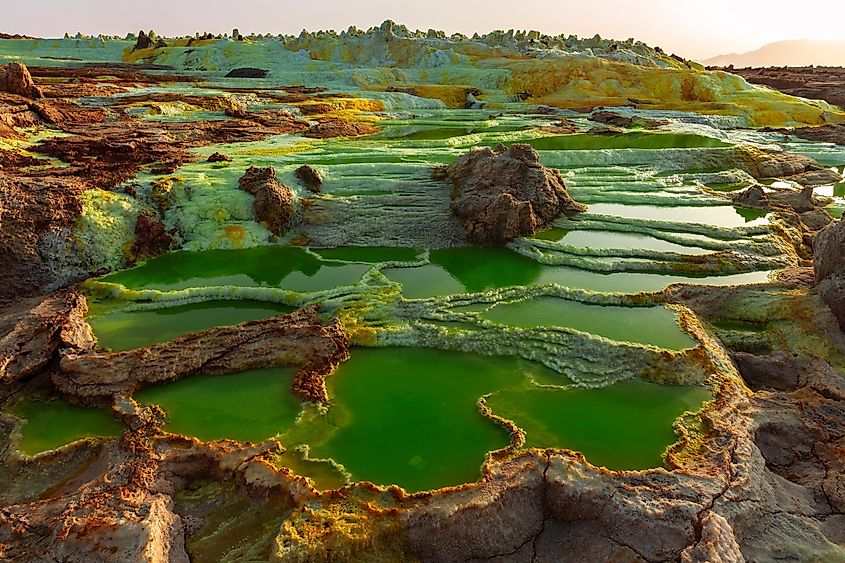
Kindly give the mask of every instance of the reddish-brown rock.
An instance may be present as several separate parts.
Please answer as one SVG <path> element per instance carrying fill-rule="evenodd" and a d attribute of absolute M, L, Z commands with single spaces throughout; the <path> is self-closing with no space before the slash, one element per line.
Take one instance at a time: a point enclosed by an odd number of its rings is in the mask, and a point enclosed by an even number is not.
<path fill-rule="evenodd" d="M 739 69 L 731 68 L 727 71 L 741 76 L 751 83 L 765 85 L 790 95 L 813 99 L 820 99 L 839 106 L 845 108 L 845 68 L 839 67 L 770 67 L 768 68 L 749 68 Z"/>
<path fill-rule="evenodd" d="M 0 91 L 5 91 L 14 94 L 33 99 L 43 98 L 43 91 L 37 86 L 36 86 L 29 71 L 25 65 L 17 61 L 9 62 L 5 68 L 0 67 Z"/>
<path fill-rule="evenodd" d="M 375 126 L 365 123 L 354 123 L 338 119 L 332 119 L 317 124 L 309 128 L 304 134 L 305 137 L 316 138 L 351 137 L 370 135 L 378 133 L 380 130 Z"/>
<path fill-rule="evenodd" d="M 0 300 L 31 295 L 45 291 L 54 280 L 54 272 L 50 271 L 49 261 L 55 257 L 41 253 L 41 246 L 45 236 L 73 227 L 82 207 L 78 197 L 87 187 L 77 179 L 48 176 L 42 177 L 20 177 L 0 172 L 0 267 L 3 275 L 0 281 Z"/>
<path fill-rule="evenodd" d="M 224 162 L 231 162 L 232 158 L 219 152 L 215 152 L 208 157 L 207 162 L 211 163 Z"/>
<path fill-rule="evenodd" d="M 56 387 L 66 394 L 84 398 L 104 399 L 116 395 L 127 395 L 144 386 L 175 380 L 199 373 L 214 375 L 230 373 L 263 367 L 300 366 L 292 385 L 292 391 L 305 400 L 317 402 L 328 400 L 324 380 L 340 363 L 348 358 L 348 340 L 338 321 L 326 326 L 320 325 L 317 306 L 297 310 L 291 314 L 258 321 L 249 321 L 236 326 L 219 327 L 183 336 L 166 343 L 117 353 L 68 354 L 62 359 L 59 372 L 52 377 Z"/>
<path fill-rule="evenodd" d="M 309 165 L 303 165 L 296 169 L 295 174 L 296 178 L 310 191 L 314 193 L 320 193 L 323 179 L 319 171 Z"/>
<path fill-rule="evenodd" d="M 133 260 L 144 260 L 155 257 L 168 251 L 171 247 L 173 243 L 173 237 L 166 229 L 160 218 L 155 214 L 148 212 L 143 212 L 139 214 L 134 231 L 135 237 L 131 252 Z"/>
<path fill-rule="evenodd" d="M 841 145 L 845 145 L 845 125 L 839 124 L 826 124 L 821 126 L 807 127 L 801 127 L 790 129 L 777 129 L 767 128 L 760 130 L 766 132 L 780 133 L 786 135 L 793 135 L 806 140 L 821 142 L 826 142 Z"/>
<path fill-rule="evenodd" d="M 278 182 L 274 168 L 270 167 L 264 168 L 250 167 L 240 179 L 239 184 L 240 188 L 254 196 L 253 208 L 259 221 L 266 224 L 268 229 L 276 235 L 280 235 L 290 229 L 294 210 L 294 196 L 290 188 Z"/>
<path fill-rule="evenodd" d="M 448 179 L 453 185 L 451 209 L 463 226 L 471 242 L 483 245 L 502 244 L 514 238 L 533 234 L 561 215 L 571 215 L 586 210 L 585 206 L 574 201 L 569 195 L 559 172 L 541 165 L 539 154 L 528 144 L 516 144 L 507 149 L 501 145 L 494 150 L 487 148 L 476 148 L 455 160 L 451 165 L 438 168 L 433 175 L 437 179 Z"/>
<path fill-rule="evenodd" d="M 93 347 L 94 339 L 89 326 L 84 319 L 87 309 L 86 300 L 73 290 L 60 290 L 50 296 L 16 299 L 0 309 L 0 383 L 7 384 L 31 377 L 42 370 L 53 360 L 58 360 L 57 349 L 84 351 Z"/>

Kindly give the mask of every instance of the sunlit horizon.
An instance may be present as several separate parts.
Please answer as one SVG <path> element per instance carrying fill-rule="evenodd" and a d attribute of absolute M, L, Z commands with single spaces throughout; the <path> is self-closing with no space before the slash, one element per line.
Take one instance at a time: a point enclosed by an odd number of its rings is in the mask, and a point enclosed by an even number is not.
<path fill-rule="evenodd" d="M 218 0 L 171 2 L 148 0 L 141 10 L 127 11 L 122 4 L 97 0 L 43 0 L 37 3 L 18 3 L 5 7 L 0 32 L 46 37 L 60 37 L 66 33 L 121 35 L 152 29 L 165 36 L 192 35 L 196 32 L 229 33 L 235 27 L 243 33 L 297 34 L 302 30 L 346 29 L 351 26 L 367 29 L 390 19 L 414 29 L 436 29 L 452 33 L 484 33 L 498 29 L 534 29 L 552 35 L 600 36 L 621 40 L 634 38 L 687 58 L 702 60 L 719 55 L 752 51 L 772 42 L 799 39 L 822 41 L 845 40 L 845 3 L 825 0 L 809 0 L 787 17 L 768 2 L 737 2 L 733 0 L 713 0 L 709 2 L 658 0 L 640 3 L 633 9 L 628 1 L 600 0 L 575 5 L 547 0 L 523 0 L 515 10 L 513 2 L 466 0 L 461 3 L 431 0 L 421 5 L 400 5 L 384 0 L 351 3 L 336 1 L 308 3 L 292 6 L 269 0 L 241 0 L 234 11 L 232 3 Z"/>

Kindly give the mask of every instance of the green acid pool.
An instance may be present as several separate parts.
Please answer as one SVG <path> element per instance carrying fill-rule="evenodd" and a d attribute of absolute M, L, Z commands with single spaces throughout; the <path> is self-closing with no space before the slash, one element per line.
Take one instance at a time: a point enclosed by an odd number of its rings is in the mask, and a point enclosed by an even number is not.
<path fill-rule="evenodd" d="M 595 249 L 624 249 L 651 250 L 663 252 L 673 252 L 681 254 L 698 255 L 714 252 L 715 251 L 695 246 L 692 240 L 690 245 L 683 245 L 644 234 L 611 231 L 550 229 L 535 236 L 535 238 L 559 242 L 575 247 Z"/>
<path fill-rule="evenodd" d="M 168 416 L 165 429 L 171 432 L 208 440 L 227 438 L 241 441 L 260 442 L 281 433 L 292 425 L 301 409 L 301 404 L 290 391 L 294 368 L 274 368 L 245 371 L 240 373 L 214 376 L 197 375 L 176 382 L 148 388 L 135 393 L 134 397 L 140 404 L 157 404 L 165 410 Z"/>
<path fill-rule="evenodd" d="M 317 291 L 357 283 L 370 266 L 366 264 L 324 260 L 303 248 L 286 246 L 268 246 L 233 250 L 180 251 L 166 254 L 153 259 L 138 267 L 105 276 L 100 281 L 120 284 L 130 288 L 143 289 L 173 290 L 207 286 L 278 287 L 298 291 Z"/>
<path fill-rule="evenodd" d="M 484 318 L 503 324 L 522 327 L 557 326 L 566 327 L 620 341 L 651 345 L 673 350 L 682 350 L 696 346 L 697 342 L 680 328 L 674 312 L 664 306 L 648 307 L 628 307 L 593 305 L 552 297 L 541 297 L 508 304 L 498 304 L 482 314 Z"/>
<path fill-rule="evenodd" d="M 573 389 L 569 390 L 537 388 L 530 389 L 504 390 L 489 397 L 487 403 L 494 413 L 513 421 L 526 431 L 526 446 L 564 448 L 583 452 L 592 464 L 618 470 L 646 469 L 661 466 L 664 449 L 677 440 L 671 423 L 685 412 L 698 410 L 704 401 L 712 399 L 712 395 L 706 388 L 685 386 L 667 386 L 633 380 L 618 383 L 602 389 Z"/>
<path fill-rule="evenodd" d="M 714 138 L 688 133 L 660 133 L 638 132 L 625 132 L 611 135 L 581 134 L 550 136 L 527 140 L 536 150 L 606 150 L 629 149 L 647 149 L 654 150 L 676 148 L 721 148 L 730 146 L 729 144 Z"/>
<path fill-rule="evenodd" d="M 115 352 L 132 349 L 169 341 L 179 336 L 220 326 L 234 325 L 250 320 L 259 320 L 291 312 L 294 308 L 275 303 L 244 300 L 212 300 L 212 301 L 145 310 L 123 311 L 116 310 L 90 317 L 88 321 L 100 345 Z"/>
<path fill-rule="evenodd" d="M 632 293 L 661 290 L 673 283 L 691 283 L 707 285 L 729 285 L 767 282 L 770 271 L 763 271 L 717 276 L 684 276 L 667 274 L 627 272 L 601 273 L 573 267 L 544 265 L 504 248 L 455 248 L 431 251 L 431 264 L 413 268 L 388 268 L 383 271 L 388 278 L 402 284 L 403 296 L 414 299 L 469 292 L 474 293 L 505 287 L 538 285 L 554 283 L 566 287 L 606 292 L 621 292 Z"/>
<path fill-rule="evenodd" d="M 522 424 L 531 437 L 530 445 L 576 449 L 596 464 L 632 469 L 662 466 L 661 454 L 675 439 L 671 423 L 686 410 L 696 410 L 711 395 L 703 388 L 663 386 L 636 381 L 618 384 L 606 389 L 562 391 L 537 388 L 536 384 L 557 385 L 567 382 L 562 376 L 536 363 L 515 358 L 411 348 L 353 349 L 351 358 L 327 381 L 333 409 L 343 411 L 334 415 L 338 428 L 325 443 L 312 445 L 312 453 L 318 457 L 330 457 L 343 464 L 354 480 L 367 480 L 382 484 L 395 483 L 412 492 L 477 480 L 486 452 L 509 444 L 507 431 L 480 414 L 476 401 L 485 394 L 495 393 L 489 403 L 495 412 Z M 614 458 L 607 455 L 624 445 Z"/>
<path fill-rule="evenodd" d="M 682 221 L 688 223 L 692 223 L 731 228 L 735 227 L 764 225 L 768 222 L 767 212 L 728 205 L 694 206 L 676 206 L 642 205 L 607 203 L 597 203 L 589 205 L 589 214 L 616 216 L 629 219 L 638 219 L 675 222 Z"/>
<path fill-rule="evenodd" d="M 26 455 L 33 455 L 59 447 L 83 438 L 118 436 L 124 428 L 120 422 L 112 417 L 108 410 L 100 408 L 89 408 L 73 405 L 61 399 L 54 399 L 49 401 L 29 400 L 14 407 L 12 413 L 25 421 L 20 430 L 21 437 L 17 448 Z"/>
<path fill-rule="evenodd" d="M 479 398 L 492 393 L 487 402 L 494 412 L 516 422 L 526 430 L 530 446 L 565 448 L 581 451 L 595 464 L 628 469 L 661 466 L 661 454 L 675 439 L 671 423 L 686 410 L 696 410 L 710 395 L 704 388 L 662 386 L 638 381 L 624 382 L 605 389 L 570 390 L 553 387 L 570 383 L 564 377 L 536 363 L 514 358 L 415 348 L 357 348 L 327 381 L 330 399 L 328 413 L 301 417 L 302 406 L 289 392 L 293 369 L 267 369 L 220 376 L 195 376 L 135 393 L 140 404 L 158 404 L 167 412 L 166 430 L 206 440 L 226 438 L 258 442 L 277 435 L 287 449 L 308 445 L 310 460 L 331 459 L 342 466 L 354 482 L 364 480 L 383 485 L 396 484 L 412 492 L 476 481 L 487 453 L 510 444 L 509 431 L 482 415 L 478 407 Z M 334 485 L 344 481 L 323 461 L 314 475 Z M 295 465 L 301 469 L 316 464 L 299 459 Z"/>

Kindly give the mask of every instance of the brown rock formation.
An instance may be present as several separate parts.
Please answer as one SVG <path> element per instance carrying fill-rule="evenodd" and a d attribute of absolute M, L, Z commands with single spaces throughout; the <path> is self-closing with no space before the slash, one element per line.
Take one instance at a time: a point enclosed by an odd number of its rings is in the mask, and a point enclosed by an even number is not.
<path fill-rule="evenodd" d="M 154 48 L 160 48 L 167 47 L 166 42 L 160 38 L 153 39 L 153 36 L 147 35 L 142 29 L 138 34 L 136 43 L 133 47 L 132 52 L 144 49 Z"/>
<path fill-rule="evenodd" d="M 211 163 L 222 162 L 231 162 L 232 158 L 219 152 L 215 152 L 208 157 L 207 162 Z"/>
<path fill-rule="evenodd" d="M 541 166 L 539 154 L 528 144 L 516 144 L 507 149 L 501 145 L 494 150 L 487 148 L 475 148 L 449 165 L 436 169 L 433 175 L 434 179 L 449 180 L 453 185 L 451 209 L 464 228 L 471 242 L 482 245 L 502 244 L 514 238 L 534 234 L 562 214 L 569 215 L 584 211 L 586 207 L 572 200 L 558 171 Z"/>
<path fill-rule="evenodd" d="M 65 561 L 72 563 L 118 561 L 147 561 L 179 563 L 202 559 L 202 544 L 193 552 L 186 540 L 201 533 L 210 534 L 215 540 L 206 558 L 215 560 L 229 550 L 234 550 L 251 532 L 258 543 L 265 526 L 277 527 L 292 504 L 292 491 L 306 488 L 302 480 L 273 470 L 268 461 L 282 450 L 275 441 L 253 446 L 224 442 L 204 444 L 192 439 L 161 435 L 162 413 L 154 408 L 142 409 L 128 399 L 125 416 L 137 421 L 120 439 L 101 444 L 86 440 L 37 460 L 16 458 L 5 446 L 3 464 L 14 477 L 17 488 L 3 490 L 0 514 L 0 547 L 3 559 L 18 561 Z M 40 497 L 20 492 L 39 487 L 45 463 L 63 478 L 61 484 Z M 252 528 L 229 539 L 227 527 L 219 539 L 213 534 L 220 521 L 232 521 L 241 514 L 254 515 L 246 524 Z M 221 483 L 206 503 L 185 503 L 179 493 L 196 494 L 210 483 Z M 259 552 L 256 557 L 266 561 L 267 556 Z"/>
<path fill-rule="evenodd" d="M 42 119 L 48 123 L 60 126 L 67 125 L 82 125 L 87 124 L 100 123 L 104 121 L 107 113 L 102 109 L 96 108 L 84 108 L 75 103 L 65 100 L 44 100 L 37 102 L 30 103 L 30 108 Z"/>
<path fill-rule="evenodd" d="M 84 317 L 87 310 L 86 300 L 73 290 L 61 290 L 49 296 L 19 299 L 5 305 L 0 311 L 0 374 L 0 384 L 14 383 L 37 374 L 45 368 L 49 362 L 59 359 L 57 353 L 59 349 L 81 352 L 93 348 L 94 338 Z"/>
<path fill-rule="evenodd" d="M 813 99 L 820 99 L 839 106 L 845 109 L 845 68 L 837 67 L 771 67 L 761 68 L 726 69 L 730 72 L 741 76 L 751 83 L 765 85 L 790 95 Z"/>
<path fill-rule="evenodd" d="M 304 134 L 305 137 L 322 139 L 322 138 L 345 137 L 352 137 L 376 134 L 380 131 L 377 127 L 366 123 L 354 123 L 338 119 L 333 119 L 324 121 L 310 127 Z"/>
<path fill-rule="evenodd" d="M 323 179 L 319 171 L 309 165 L 303 165 L 296 169 L 295 174 L 296 178 L 310 191 L 314 193 L 320 193 Z"/>
<path fill-rule="evenodd" d="M 0 90 L 32 99 L 44 98 L 42 90 L 35 84 L 29 71 L 25 65 L 19 62 L 15 61 L 10 63 L 4 68 L 0 67 Z"/>
<path fill-rule="evenodd" d="M 78 195 L 87 188 L 81 181 L 70 178 L 46 177 L 19 177 L 0 172 L 0 214 L 2 225 L 0 229 L 0 271 L 4 272 L 0 284 L 0 300 L 32 295 L 47 290 L 54 277 L 46 260 L 54 257 L 41 255 L 40 247 L 46 235 L 73 227 L 82 208 Z"/>
<path fill-rule="evenodd" d="M 551 125 L 538 128 L 545 132 L 556 135 L 576 134 L 580 132 L 580 128 L 574 123 L 566 119 L 562 119 Z"/>
<path fill-rule="evenodd" d="M 653 129 L 667 123 L 667 121 L 651 119 L 639 116 L 624 116 L 614 112 L 602 110 L 594 113 L 589 117 L 590 120 L 607 125 L 625 129 L 638 128 Z"/>
<path fill-rule="evenodd" d="M 229 105 L 224 109 L 225 114 L 231 117 L 240 118 L 242 119 L 247 117 L 248 113 L 248 109 L 246 105 L 242 102 L 238 100 L 234 99 L 229 99 Z"/>
<path fill-rule="evenodd" d="M 129 128 L 126 123 L 105 123 L 86 125 L 66 125 L 61 127 L 72 136 L 47 139 L 36 147 L 37 151 L 53 156 L 73 166 L 62 169 L 62 174 L 80 176 L 93 186 L 108 189 L 135 176 L 143 166 L 153 164 L 163 173 L 170 173 L 182 163 L 197 158 L 187 148 L 227 142 L 244 142 L 261 140 L 270 136 L 291 131 L 285 127 L 265 127 L 247 120 L 231 119 L 213 121 L 170 123 L 166 122 L 134 121 Z"/>
<path fill-rule="evenodd" d="M 45 162 L 40 159 L 26 155 L 21 154 L 17 152 L 3 149 L 0 149 L 0 173 L 5 169 L 18 169 L 32 166 L 36 166 Z"/>
<path fill-rule="evenodd" d="M 166 229 L 160 218 L 155 214 L 148 212 L 141 212 L 137 219 L 134 231 L 135 237 L 131 252 L 133 260 L 146 260 L 167 252 L 171 247 L 173 243 L 173 237 Z"/>
<path fill-rule="evenodd" d="M 817 210 L 821 207 L 822 203 L 815 195 L 812 187 L 806 187 L 800 190 L 779 190 L 766 193 L 761 185 L 754 185 L 732 196 L 734 203 L 748 207 L 770 210 L 779 209 L 789 209 L 800 214 Z"/>
<path fill-rule="evenodd" d="M 296 365 L 300 367 L 294 379 L 292 391 L 305 400 L 317 402 L 328 400 L 324 380 L 348 355 L 348 339 L 337 322 L 324 326 L 320 324 L 316 307 L 309 307 L 290 314 L 228 327 L 219 327 L 177 338 L 167 343 L 118 353 L 68 354 L 61 361 L 60 370 L 53 378 L 54 385 L 64 393 L 81 398 L 106 399 L 115 395 L 127 395 L 144 386 L 176 380 L 199 373 L 214 375 L 265 367 Z"/>
<path fill-rule="evenodd" d="M 831 309 L 838 320 L 841 327 L 845 330 L 845 224 L 841 220 L 832 223 L 823 229 L 816 235 L 814 243 L 814 265 L 815 277 L 821 297 Z"/>
<path fill-rule="evenodd" d="M 280 235 L 290 229 L 294 210 L 294 196 L 290 188 L 278 182 L 274 168 L 270 167 L 264 168 L 250 167 L 240 179 L 239 184 L 240 188 L 254 196 L 253 206 L 259 221 L 266 224 L 268 229 L 276 235 Z"/>
<path fill-rule="evenodd" d="M 822 126 L 810 127 L 801 127 L 790 129 L 777 129 L 767 128 L 760 130 L 766 132 L 780 133 L 786 135 L 793 135 L 803 139 L 819 142 L 826 142 L 841 145 L 845 145 L 845 125 L 839 124 L 827 124 Z"/>

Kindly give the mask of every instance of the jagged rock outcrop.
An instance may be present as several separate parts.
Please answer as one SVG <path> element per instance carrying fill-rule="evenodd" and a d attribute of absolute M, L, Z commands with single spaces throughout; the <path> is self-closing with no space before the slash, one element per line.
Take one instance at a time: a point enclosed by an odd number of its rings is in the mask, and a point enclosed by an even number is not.
<path fill-rule="evenodd" d="M 232 158 L 219 152 L 214 152 L 208 157 L 207 162 L 211 163 L 224 162 L 231 162 Z"/>
<path fill-rule="evenodd" d="M 16 490 L 4 490 L 0 515 L 0 558 L 17 561 L 64 561 L 71 563 L 118 561 L 145 561 L 184 563 L 196 558 L 189 543 L 206 522 L 232 521 L 239 507 L 251 513 L 256 512 L 256 527 L 267 524 L 266 519 L 272 518 L 279 522 L 292 505 L 292 491 L 308 491 L 302 479 L 273 470 L 268 461 L 283 450 L 276 441 L 256 445 L 240 444 L 227 441 L 204 443 L 188 438 L 162 435 L 163 413 L 155 407 L 141 407 L 129 398 L 119 398 L 114 412 L 129 423 L 130 429 L 119 439 L 102 444 L 97 440 L 79 442 L 36 459 L 21 459 L 12 454 L 15 449 L 3 447 L 3 464 L 23 489 L 35 487 L 44 479 L 44 464 L 63 477 L 62 484 L 40 499 Z M 225 488 L 218 489 L 208 505 L 182 502 L 178 493 L 188 490 L 193 494 L 212 480 Z M 242 535 L 213 543 L 211 557 L 215 558 L 243 540 Z"/>
<path fill-rule="evenodd" d="M 335 322 L 325 326 L 320 324 L 317 306 L 297 310 L 290 314 L 259 321 L 250 321 L 235 326 L 219 327 L 177 338 L 167 343 L 116 353 L 68 354 L 62 358 L 59 372 L 53 376 L 53 383 L 63 393 L 85 399 L 106 399 L 115 395 L 127 395 L 144 386 L 175 380 L 199 373 L 212 375 L 230 373 L 263 367 L 300 366 L 292 385 L 292 392 L 305 400 L 319 402 L 328 400 L 324 380 L 340 363 L 348 358 L 348 340 L 339 323 Z"/>
<path fill-rule="evenodd" d="M 814 194 L 813 187 L 806 187 L 800 190 L 781 190 L 766 192 L 761 185 L 754 185 L 732 196 L 734 203 L 748 207 L 770 210 L 781 208 L 787 208 L 800 214 L 819 209 L 821 205 L 820 201 Z"/>
<path fill-rule="evenodd" d="M 743 206 L 764 209 L 768 209 L 770 204 L 768 196 L 762 185 L 755 184 L 747 188 L 732 196 L 733 202 Z"/>
<path fill-rule="evenodd" d="M 277 181 L 274 167 L 260 168 L 251 166 L 240 179 L 239 184 L 240 188 L 254 196 L 253 208 L 259 221 L 266 224 L 268 229 L 277 236 L 282 234 L 290 229 L 294 211 L 294 195 L 290 188 Z"/>
<path fill-rule="evenodd" d="M 139 31 L 136 43 L 133 47 L 132 52 L 138 51 L 139 50 L 152 48 L 154 49 L 167 47 L 167 43 L 161 38 L 157 37 L 152 32 L 148 36 L 143 30 Z"/>
<path fill-rule="evenodd" d="M 539 155 L 529 144 L 515 144 L 509 148 L 499 145 L 495 150 L 488 148 L 475 148 L 449 165 L 436 169 L 433 174 L 434 179 L 449 180 L 453 185 L 451 210 L 461 223 L 471 242 L 482 245 L 503 244 L 511 239 L 534 234 L 562 214 L 569 216 L 586 210 L 585 206 L 576 202 L 570 197 L 560 174 L 555 170 L 542 166 Z"/>
<path fill-rule="evenodd" d="M 816 236 L 814 243 L 814 271 L 819 293 L 824 301 L 831 309 L 838 320 L 841 327 L 845 330 L 845 223 L 839 220 L 822 229 Z"/>
<path fill-rule="evenodd" d="M 35 84 L 29 71 L 23 63 L 14 61 L 9 63 L 5 68 L 0 67 L 0 90 L 32 99 L 44 98 L 43 90 Z"/>
<path fill-rule="evenodd" d="M 314 193 L 320 193 L 323 179 L 319 171 L 310 165 L 303 165 L 296 169 L 295 174 L 296 178 L 310 191 Z"/>
<path fill-rule="evenodd" d="M 23 177 L 13 176 L 0 172 L 0 215 L 2 222 L 0 233 L 0 271 L 4 272 L 0 284 L 0 300 L 32 295 L 48 289 L 55 281 L 55 272 L 51 271 L 49 261 L 54 256 L 44 256 L 40 250 L 41 243 L 49 234 L 73 227 L 82 210 L 82 205 L 78 197 L 86 188 L 82 182 L 73 178 L 50 177 Z"/>
<path fill-rule="evenodd" d="M 74 290 L 60 290 L 50 296 L 19 299 L 0 308 L 0 371 L 0 384 L 14 383 L 35 375 L 46 367 L 49 362 L 58 359 L 57 350 L 84 352 L 94 346 L 94 338 L 90 328 L 84 318 L 87 308 L 86 300 Z"/>
<path fill-rule="evenodd" d="M 801 155 L 779 151 L 765 151 L 749 145 L 742 145 L 737 148 L 742 158 L 737 164 L 754 177 L 760 179 L 780 178 L 792 180 L 804 186 L 815 186 L 838 182 L 842 179 L 839 174 L 821 165 L 811 158 Z"/>

